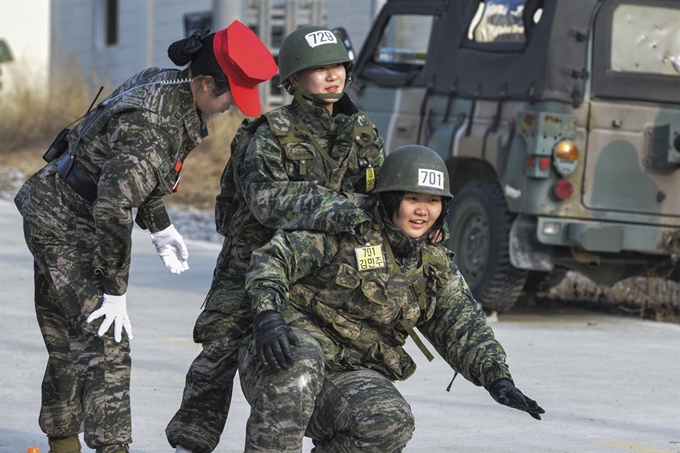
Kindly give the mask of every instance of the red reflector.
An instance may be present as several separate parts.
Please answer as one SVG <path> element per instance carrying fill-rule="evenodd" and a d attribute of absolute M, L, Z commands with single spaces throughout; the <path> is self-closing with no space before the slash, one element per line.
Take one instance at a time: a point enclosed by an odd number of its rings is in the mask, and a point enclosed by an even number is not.
<path fill-rule="evenodd" d="M 570 197 L 573 193 L 573 186 L 571 182 L 567 180 L 563 179 L 556 182 L 553 188 L 553 191 L 556 197 L 561 200 L 564 200 Z"/>
<path fill-rule="evenodd" d="M 528 157 L 527 160 L 527 168 L 534 168 L 535 164 L 535 160 L 534 157 Z"/>
<path fill-rule="evenodd" d="M 539 167 L 541 170 L 545 170 L 549 168 L 550 166 L 550 159 L 546 157 L 543 157 L 539 159 Z"/>
<path fill-rule="evenodd" d="M 179 173 L 183 165 L 182 161 L 178 160 L 177 160 L 174 166 L 174 169 L 175 173 Z"/>

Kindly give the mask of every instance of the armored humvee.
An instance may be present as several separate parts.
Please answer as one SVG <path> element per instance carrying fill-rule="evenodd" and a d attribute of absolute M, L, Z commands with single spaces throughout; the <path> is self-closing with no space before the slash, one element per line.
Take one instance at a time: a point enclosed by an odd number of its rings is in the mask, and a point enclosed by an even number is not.
<path fill-rule="evenodd" d="M 448 164 L 454 198 L 449 213 L 450 247 L 456 254 L 456 262 L 480 302 L 487 310 L 508 311 L 520 296 L 535 290 L 539 282 L 556 282 L 570 268 L 601 284 L 610 284 L 642 272 L 678 280 L 680 247 L 680 0 L 387 0 L 358 54 L 350 92 L 355 103 L 369 115 L 385 138 L 387 152 L 407 143 L 420 143 L 435 149 Z"/>

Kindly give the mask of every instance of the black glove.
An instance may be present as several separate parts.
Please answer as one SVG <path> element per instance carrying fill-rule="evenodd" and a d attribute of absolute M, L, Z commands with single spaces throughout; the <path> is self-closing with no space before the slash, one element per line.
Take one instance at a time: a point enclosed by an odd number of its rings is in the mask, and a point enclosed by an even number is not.
<path fill-rule="evenodd" d="M 272 310 L 267 310 L 255 316 L 253 324 L 253 333 L 256 351 L 259 360 L 264 366 L 268 365 L 273 367 L 286 369 L 290 367 L 294 361 L 291 350 L 290 345 L 299 346 L 299 341 L 296 335 L 292 332 L 292 328 L 288 326 L 283 317 L 278 311 Z"/>
<path fill-rule="evenodd" d="M 513 382 L 508 379 L 499 379 L 491 384 L 488 390 L 494 400 L 500 404 L 508 406 L 515 409 L 527 412 L 536 420 L 541 420 L 540 414 L 546 413 L 535 401 L 525 396 L 519 389 L 514 386 Z"/>

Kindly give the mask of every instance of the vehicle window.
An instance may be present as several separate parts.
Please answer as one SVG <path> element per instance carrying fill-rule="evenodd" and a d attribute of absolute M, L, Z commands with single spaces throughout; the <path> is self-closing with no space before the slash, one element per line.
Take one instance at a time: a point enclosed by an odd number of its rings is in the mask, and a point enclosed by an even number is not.
<path fill-rule="evenodd" d="M 480 2 L 477 11 L 470 24 L 467 37 L 471 41 L 478 43 L 507 42 L 523 43 L 527 40 L 525 35 L 526 29 L 523 17 L 526 0 L 486 0 Z M 542 14 L 542 8 L 538 8 L 533 14 L 532 25 L 539 22 Z"/>
<path fill-rule="evenodd" d="M 425 65 L 428 46 L 433 24 L 433 16 L 411 15 L 393 15 L 390 19 L 383 32 L 382 37 L 373 55 L 373 63 L 398 72 L 410 72 L 421 69 Z"/>
<path fill-rule="evenodd" d="M 613 15 L 612 30 L 611 70 L 618 72 L 631 72 L 680 76 L 680 29 L 678 25 L 680 21 L 680 9 L 636 5 L 628 4 L 623 4 L 618 6 Z"/>

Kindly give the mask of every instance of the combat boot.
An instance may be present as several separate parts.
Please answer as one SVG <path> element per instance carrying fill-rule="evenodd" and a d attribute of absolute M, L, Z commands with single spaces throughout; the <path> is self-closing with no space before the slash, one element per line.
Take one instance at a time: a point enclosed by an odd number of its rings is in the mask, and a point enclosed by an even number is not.
<path fill-rule="evenodd" d="M 48 443 L 50 448 L 49 453 L 81 453 L 81 446 L 80 441 L 78 436 L 73 436 L 66 438 L 48 438 Z"/>

